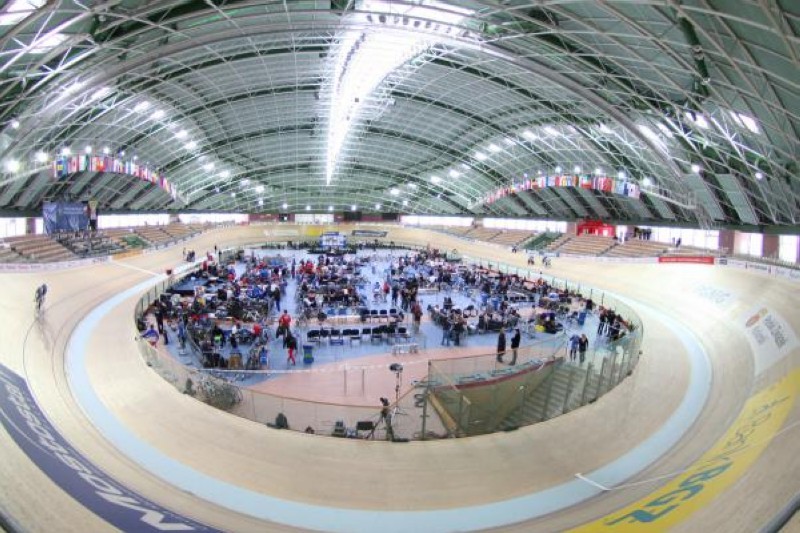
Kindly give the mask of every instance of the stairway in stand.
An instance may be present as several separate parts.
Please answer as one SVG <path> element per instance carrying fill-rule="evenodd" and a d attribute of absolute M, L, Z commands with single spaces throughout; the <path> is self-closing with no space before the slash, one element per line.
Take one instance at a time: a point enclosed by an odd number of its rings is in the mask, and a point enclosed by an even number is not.
<path fill-rule="evenodd" d="M 556 366 L 551 374 L 540 384 L 532 390 L 526 392 L 520 407 L 510 414 L 500 425 L 500 430 L 505 430 L 532 424 L 550 419 L 573 410 L 595 399 L 600 377 L 591 367 L 585 368 L 570 364 L 563 363 Z"/>

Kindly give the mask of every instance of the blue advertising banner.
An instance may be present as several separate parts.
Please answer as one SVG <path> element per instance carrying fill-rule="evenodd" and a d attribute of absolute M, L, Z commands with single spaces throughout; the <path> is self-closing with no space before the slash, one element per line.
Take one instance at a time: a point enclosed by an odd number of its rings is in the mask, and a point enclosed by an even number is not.
<path fill-rule="evenodd" d="M 212 532 L 217 530 L 181 516 L 146 499 L 115 481 L 91 463 L 62 437 L 47 419 L 35 401 L 25 380 L 0 363 L 0 421 L 5 429 L 20 448 L 51 480 L 72 497 L 98 516 L 122 531 L 193 531 Z"/>
<path fill-rule="evenodd" d="M 51 202 L 45 202 L 43 205 L 43 220 L 46 234 L 52 234 L 60 232 L 73 232 L 86 230 L 89 222 L 85 205 L 81 203 Z"/>

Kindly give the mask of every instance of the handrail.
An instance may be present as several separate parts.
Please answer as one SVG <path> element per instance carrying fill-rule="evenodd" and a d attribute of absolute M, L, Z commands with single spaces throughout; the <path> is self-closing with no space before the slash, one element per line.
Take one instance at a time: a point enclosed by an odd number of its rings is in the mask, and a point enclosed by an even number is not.
<path fill-rule="evenodd" d="M 783 509 L 776 515 L 761 529 L 761 533 L 779 533 L 782 529 L 800 510 L 800 493 L 799 493 L 793 497 Z"/>

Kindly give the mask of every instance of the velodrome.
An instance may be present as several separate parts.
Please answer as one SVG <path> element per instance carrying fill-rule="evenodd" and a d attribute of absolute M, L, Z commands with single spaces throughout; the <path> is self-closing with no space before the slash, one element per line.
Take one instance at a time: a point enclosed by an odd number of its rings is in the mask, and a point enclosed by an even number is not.
<path fill-rule="evenodd" d="M 589 531 L 633 504 L 643 505 L 671 483 L 703 468 L 703 456 L 743 420 L 748 399 L 776 388 L 786 408 L 768 429 L 742 433 L 745 447 L 730 457 L 730 475 L 711 476 L 701 484 L 703 505 L 686 504 L 670 515 L 670 525 L 692 531 L 713 524 L 744 532 L 761 526 L 792 496 L 796 461 L 792 452 L 796 435 L 797 347 L 756 377 L 754 358 L 743 332 L 747 312 L 762 305 L 792 322 L 793 284 L 758 274 L 702 265 L 600 264 L 578 260 L 560 259 L 553 274 L 588 283 L 626 297 L 642 316 L 647 331 L 641 362 L 630 378 L 596 403 L 550 421 L 508 433 L 447 441 L 407 443 L 355 442 L 274 431 L 216 410 L 179 394 L 144 364 L 135 344 L 131 316 L 139 292 L 175 265 L 180 253 L 174 248 L 140 256 L 46 274 L 53 298 L 44 321 L 32 320 L 28 296 L 41 275 L 3 274 L 11 291 L 3 313 L 4 365 L 26 378 L 35 398 L 57 429 L 87 458 L 119 482 L 167 508 L 212 527 L 232 530 L 304 528 L 347 530 L 399 529 L 417 513 L 425 513 L 421 528 L 448 530 L 448 512 L 473 518 L 475 525 L 513 530 L 560 530 L 588 524 Z M 700 398 L 699 415 L 677 442 L 645 468 L 605 488 L 612 489 L 549 515 L 517 521 L 530 510 L 515 510 L 512 503 L 566 483 L 584 483 L 574 475 L 594 473 L 646 441 L 671 417 L 687 393 L 693 371 L 688 352 L 696 342 L 710 370 L 708 397 Z M 3 447 L 13 459 L 4 463 L 4 497 L 14 518 L 26 529 L 45 529 L 56 520 L 74 530 L 101 530 L 109 527 L 51 483 L 5 436 Z M 89 386 L 115 422 L 137 441 L 210 482 L 214 481 L 266 498 L 271 507 L 250 510 L 240 501 L 233 510 L 208 497 L 214 488 L 185 487 L 137 456 L 136 445 L 122 446 L 81 402 L 76 386 Z M 434 238 L 474 256 L 498 257 L 496 249 L 422 230 L 389 227 L 390 236 L 399 241 L 424 244 Z M 263 239 L 263 226 L 212 230 L 190 243 L 201 250 L 222 242 L 234 245 Z M 697 296 L 697 286 L 714 287 L 733 295 L 723 307 Z M 103 309 L 85 341 L 75 343 L 76 331 L 99 307 Z M 31 501 L 48 501 L 31 515 Z M 83 351 L 79 370 L 72 351 Z M 122 293 L 115 307 L 103 303 Z M 87 383 L 69 376 L 86 372 Z M 480 513 L 487 505 L 503 512 Z M 352 513 L 364 523 L 347 521 Z M 522 259 L 506 253 L 510 262 Z"/>
<path fill-rule="evenodd" d="M 208 531 L 461 532 L 800 532 L 800 312 L 800 1 L 775 0 L 5 0 L 0 9 L 0 532 Z"/>

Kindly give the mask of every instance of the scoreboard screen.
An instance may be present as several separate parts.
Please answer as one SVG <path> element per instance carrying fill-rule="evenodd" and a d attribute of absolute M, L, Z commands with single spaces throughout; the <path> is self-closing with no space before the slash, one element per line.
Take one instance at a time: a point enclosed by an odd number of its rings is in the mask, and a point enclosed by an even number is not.
<path fill-rule="evenodd" d="M 322 234 L 321 238 L 320 243 L 323 248 L 342 248 L 346 246 L 346 236 L 337 232 L 328 232 Z"/>

